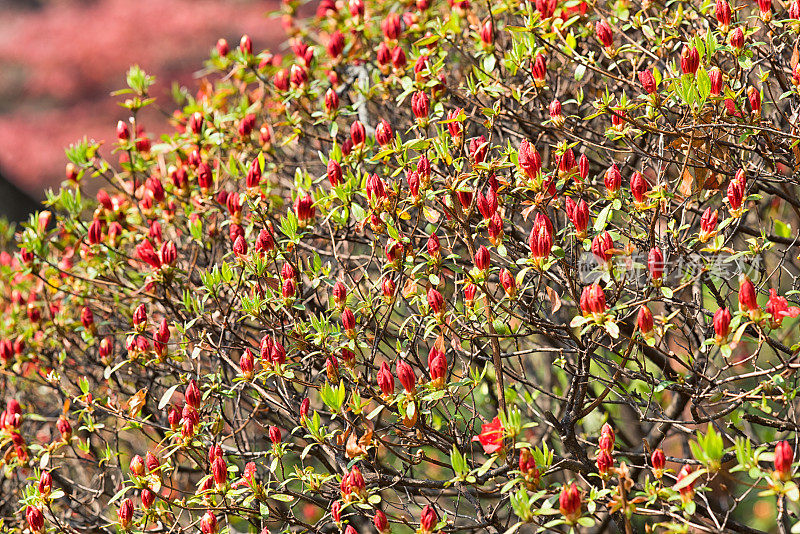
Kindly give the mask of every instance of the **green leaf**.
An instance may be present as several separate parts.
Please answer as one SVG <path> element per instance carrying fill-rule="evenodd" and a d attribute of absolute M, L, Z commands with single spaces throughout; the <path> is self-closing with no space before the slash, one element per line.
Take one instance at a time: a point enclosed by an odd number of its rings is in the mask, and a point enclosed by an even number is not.
<path fill-rule="evenodd" d="M 611 205 L 606 205 L 600 213 L 595 221 L 594 227 L 594 231 L 598 232 L 605 228 L 607 220 L 611 211 L 612 207 Z"/>

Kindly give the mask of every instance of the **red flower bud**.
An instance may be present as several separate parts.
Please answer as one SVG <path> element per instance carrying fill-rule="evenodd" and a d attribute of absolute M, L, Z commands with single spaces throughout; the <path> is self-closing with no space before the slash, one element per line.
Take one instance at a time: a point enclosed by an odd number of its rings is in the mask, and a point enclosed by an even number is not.
<path fill-rule="evenodd" d="M 141 490 L 140 498 L 141 496 L 142 505 L 145 510 L 150 509 L 154 503 L 155 499 L 155 495 L 149 488 L 145 488 Z"/>
<path fill-rule="evenodd" d="M 96 197 L 98 201 L 106 210 L 113 211 L 114 209 L 114 205 L 112 200 L 109 194 L 104 189 L 100 189 L 97 194 Z"/>
<path fill-rule="evenodd" d="M 647 306 L 643 304 L 639 309 L 637 317 L 637 327 L 642 333 L 647 335 L 651 333 L 653 329 L 653 316 L 651 312 Z"/>
<path fill-rule="evenodd" d="M 473 284 L 470 283 L 465 286 L 464 291 L 465 300 L 469 306 L 472 304 L 475 298 L 477 287 Z"/>
<path fill-rule="evenodd" d="M 659 281 L 663 276 L 665 266 L 663 254 L 659 248 L 653 247 L 648 254 L 647 266 L 652 279 L 655 281 Z"/>
<path fill-rule="evenodd" d="M 555 99 L 550 103 L 548 110 L 551 119 L 556 126 L 559 127 L 564 124 L 564 119 L 562 115 L 562 106 L 559 100 Z"/>
<path fill-rule="evenodd" d="M 741 27 L 737 27 L 731 32 L 729 40 L 729 45 L 736 50 L 741 50 L 744 46 L 744 36 L 743 31 Z"/>
<path fill-rule="evenodd" d="M 481 26 L 478 33 L 481 40 L 485 45 L 490 45 L 493 41 L 493 28 L 492 21 L 488 18 Z"/>
<path fill-rule="evenodd" d="M 376 510 L 373 522 L 375 527 L 379 534 L 389 534 L 391 531 L 386 515 L 380 510 Z"/>
<path fill-rule="evenodd" d="M 613 255 L 611 251 L 614 247 L 613 239 L 607 231 L 602 234 L 598 234 L 593 240 L 591 245 L 591 249 L 596 258 L 601 262 L 606 263 L 610 261 Z"/>
<path fill-rule="evenodd" d="M 159 253 L 159 259 L 163 265 L 174 265 L 177 259 L 177 250 L 176 246 L 174 242 L 170 240 L 171 241 L 165 241 L 161 246 Z"/>
<path fill-rule="evenodd" d="M 242 53 L 246 55 L 252 55 L 253 51 L 253 46 L 251 38 L 246 34 L 241 37 L 240 41 L 239 48 Z"/>
<path fill-rule="evenodd" d="M 401 46 L 396 46 L 392 51 L 391 56 L 391 60 L 392 66 L 396 69 L 403 69 L 407 64 L 407 58 L 405 52 Z"/>
<path fill-rule="evenodd" d="M 227 480 L 227 467 L 226 463 L 224 459 L 221 455 L 217 455 L 214 459 L 211 466 L 212 474 L 215 483 L 218 488 L 224 486 Z"/>
<path fill-rule="evenodd" d="M 345 331 L 350 335 L 354 332 L 356 322 L 354 314 L 349 308 L 345 308 L 342 313 L 341 317 L 342 325 Z"/>
<path fill-rule="evenodd" d="M 760 114 L 761 110 L 761 98 L 760 91 L 752 86 L 748 88 L 747 94 L 748 102 L 750 106 L 751 110 L 754 114 Z"/>
<path fill-rule="evenodd" d="M 548 216 L 542 213 L 537 213 L 531 233 L 528 240 L 532 257 L 539 262 L 549 257 L 553 243 L 553 226 Z"/>
<path fill-rule="evenodd" d="M 308 415 L 310 407 L 310 399 L 305 397 L 301 403 L 299 412 L 301 419 L 304 419 L 308 417 Z"/>
<path fill-rule="evenodd" d="M 218 527 L 217 519 L 212 511 L 208 510 L 203 516 L 200 521 L 200 529 L 203 534 L 216 534 Z"/>
<path fill-rule="evenodd" d="M 611 196 L 615 195 L 620 188 L 621 187 L 622 177 L 620 172 L 615 163 L 606 171 L 604 178 L 604 183 L 606 188 L 608 192 Z"/>
<path fill-rule="evenodd" d="M 771 18 L 771 10 L 772 0 L 757 0 L 757 4 L 758 4 L 762 20 L 768 22 Z"/>
<path fill-rule="evenodd" d="M 720 69 L 716 67 L 712 67 L 708 73 L 710 81 L 710 93 L 713 95 L 719 95 L 722 93 L 723 85 L 723 78 L 722 73 Z"/>
<path fill-rule="evenodd" d="M 547 68 L 546 60 L 540 52 L 535 58 L 532 65 L 532 75 L 536 86 L 540 87 L 545 85 L 545 81 Z"/>
<path fill-rule="evenodd" d="M 420 530 L 421 534 L 431 534 L 435 528 L 439 521 L 438 516 L 432 505 L 426 505 L 421 513 L 420 520 Z"/>
<path fill-rule="evenodd" d="M 678 489 L 679 490 L 682 502 L 686 504 L 692 501 L 694 497 L 694 480 L 690 483 Z M 692 467 L 687 464 L 681 468 L 676 479 L 676 485 L 681 484 L 684 479 L 692 473 Z"/>
<path fill-rule="evenodd" d="M 602 43 L 604 47 L 609 48 L 613 45 L 613 36 L 612 31 L 610 26 L 607 22 L 603 20 L 598 20 L 595 25 L 595 30 L 598 40 Z"/>
<path fill-rule="evenodd" d="M 644 203 L 646 199 L 646 195 L 649 190 L 648 183 L 642 174 L 637 171 L 632 176 L 630 184 L 632 196 L 633 196 L 635 201 L 640 204 Z"/>
<path fill-rule="evenodd" d="M 377 383 L 383 395 L 388 396 L 394 394 L 394 378 L 390 370 L 389 366 L 386 362 L 382 362 L 376 377 Z"/>
<path fill-rule="evenodd" d="M 718 210 L 714 210 L 710 207 L 706 209 L 701 218 L 701 222 L 700 241 L 706 241 L 712 234 L 716 233 L 716 230 L 718 222 Z"/>
<path fill-rule="evenodd" d="M 50 494 L 52 487 L 52 474 L 48 471 L 42 471 L 39 481 L 38 486 L 38 490 L 41 495 L 46 496 Z"/>
<path fill-rule="evenodd" d="M 130 472 L 134 475 L 139 476 L 143 476 L 145 473 L 145 466 L 143 458 L 139 455 L 132 456 L 129 466 Z"/>
<path fill-rule="evenodd" d="M 102 242 L 103 238 L 103 228 L 104 222 L 98 219 L 94 219 L 90 224 L 87 233 L 87 240 L 91 246 Z"/>
<path fill-rule="evenodd" d="M 409 393 L 413 393 L 415 389 L 416 378 L 413 369 L 409 364 L 402 360 L 398 360 L 396 367 L 397 369 L 397 375 L 400 382 L 408 394 Z"/>
<path fill-rule="evenodd" d="M 145 465 L 148 471 L 152 472 L 156 472 L 159 470 L 160 466 L 159 460 L 156 457 L 151 451 L 147 451 L 145 458 Z"/>
<path fill-rule="evenodd" d="M 657 89 L 656 82 L 651 70 L 646 70 L 638 72 L 638 77 L 640 82 L 644 88 L 646 93 L 651 94 L 655 93 Z"/>
<path fill-rule="evenodd" d="M 90 330 L 94 328 L 94 319 L 93 314 L 91 310 L 88 306 L 84 306 L 81 311 L 81 323 L 85 329 Z"/>
<path fill-rule="evenodd" d="M 577 204 L 569 197 L 566 198 L 565 207 L 567 216 L 575 227 L 577 235 L 579 239 L 584 239 L 586 236 L 587 227 L 589 222 L 589 213 L 587 203 L 582 198 Z"/>
<path fill-rule="evenodd" d="M 242 374 L 246 379 L 250 379 L 252 377 L 254 370 L 254 357 L 250 349 L 246 349 L 242 355 L 241 355 L 239 363 Z"/>
<path fill-rule="evenodd" d="M 38 534 L 44 532 L 44 515 L 40 509 L 32 506 L 28 506 L 25 511 L 26 521 L 31 531 Z"/>
<path fill-rule="evenodd" d="M 580 305 L 584 315 L 593 314 L 600 314 L 605 312 L 607 308 L 604 291 L 598 284 L 594 283 L 584 288 L 580 300 Z"/>
<path fill-rule="evenodd" d="M 739 294 L 738 298 L 740 311 L 748 312 L 751 316 L 751 318 L 756 314 L 760 312 L 760 308 L 758 304 L 755 288 L 751 280 L 747 277 L 743 277 L 740 282 Z"/>
<path fill-rule="evenodd" d="M 718 309 L 713 318 L 713 325 L 717 342 L 721 343 L 727 340 L 727 338 L 730 332 L 731 315 L 727 308 Z"/>
<path fill-rule="evenodd" d="M 269 438 L 274 445 L 276 445 L 280 443 L 282 439 L 282 434 L 280 429 L 276 426 L 269 426 L 268 432 Z"/>
<path fill-rule="evenodd" d="M 382 286 L 382 290 L 383 296 L 388 299 L 392 298 L 394 294 L 396 289 L 396 285 L 392 278 L 387 277 L 383 279 Z"/>
<path fill-rule="evenodd" d="M 479 270 L 484 271 L 488 269 L 490 265 L 491 261 L 491 256 L 488 250 L 485 246 L 481 245 L 479 249 L 475 253 L 473 260 L 475 265 Z"/>
<path fill-rule="evenodd" d="M 353 145 L 357 147 L 362 145 L 365 141 L 366 137 L 365 127 L 360 121 L 356 120 L 351 124 L 350 131 L 350 135 Z"/>
<path fill-rule="evenodd" d="M 432 257 L 438 258 L 440 254 L 440 248 L 441 250 L 440 242 L 436 234 L 431 234 L 427 241 L 427 248 L 428 254 Z"/>
<path fill-rule="evenodd" d="M 514 298 L 516 294 L 516 282 L 514 276 L 505 268 L 500 271 L 500 280 L 501 284 L 509 298 Z"/>
<path fill-rule="evenodd" d="M 520 145 L 518 153 L 518 159 L 519 165 L 523 172 L 527 175 L 529 179 L 534 179 L 540 171 L 541 167 L 541 158 L 538 152 L 534 146 L 526 140 L 523 140 Z"/>
<path fill-rule="evenodd" d="M 117 124 L 116 129 L 117 138 L 121 141 L 126 141 L 130 138 L 130 134 L 128 126 L 124 121 L 120 120 Z"/>
<path fill-rule="evenodd" d="M 419 91 L 412 95 L 411 102 L 412 112 L 418 120 L 423 120 L 427 118 L 429 113 L 429 101 L 426 93 Z"/>
<path fill-rule="evenodd" d="M 434 346 L 429 352 L 428 359 L 429 374 L 433 383 L 439 385 L 443 383 L 447 370 L 448 365 L 445 353 Z"/>
<path fill-rule="evenodd" d="M 196 382 L 192 379 L 189 383 L 185 391 L 185 399 L 188 405 L 195 409 L 195 410 L 199 409 L 201 401 L 201 394 Z"/>
<path fill-rule="evenodd" d="M 444 301 L 443 297 L 440 292 L 432 287 L 428 289 L 426 297 L 428 305 L 432 310 L 435 314 L 439 314 L 443 311 L 444 305 Z"/>
<path fill-rule="evenodd" d="M 324 101 L 324 105 L 326 113 L 331 114 L 338 109 L 340 101 L 337 92 L 333 88 L 329 88 L 325 95 Z"/>
<path fill-rule="evenodd" d="M 581 516 L 581 508 L 582 506 L 580 493 L 576 485 L 573 482 L 569 487 L 564 486 L 559 497 L 559 509 L 562 514 L 569 523 L 573 523 Z"/>
<path fill-rule="evenodd" d="M 393 40 L 398 39 L 402 32 L 402 24 L 399 15 L 395 12 L 388 14 L 381 23 L 381 28 L 386 39 Z"/>
<path fill-rule="evenodd" d="M 376 128 L 375 138 L 377 142 L 380 146 L 386 146 L 392 142 L 392 129 L 390 124 L 385 120 L 381 120 Z"/>
<path fill-rule="evenodd" d="M 179 411 L 175 407 L 171 407 L 168 413 L 168 421 L 171 427 L 174 431 L 179 426 L 181 418 Z"/>
<path fill-rule="evenodd" d="M 147 325 L 147 313 L 145 304 L 140 304 L 134 311 L 132 318 L 133 325 L 135 329 L 141 331 L 145 329 Z"/>
<path fill-rule="evenodd" d="M 133 516 L 134 509 L 134 505 L 131 499 L 127 498 L 121 502 L 117 513 L 119 522 L 123 530 L 128 530 L 131 524 Z"/>
<path fill-rule="evenodd" d="M 341 31 L 337 30 L 331 35 L 326 47 L 326 49 L 329 55 L 332 59 L 338 58 L 341 54 L 343 50 L 345 45 L 345 40 L 344 35 Z"/>
<path fill-rule="evenodd" d="M 699 67 L 699 53 L 696 48 L 685 45 L 681 54 L 680 64 L 683 74 L 689 74 L 694 75 L 697 71 Z"/>
<path fill-rule="evenodd" d="M 666 459 L 663 450 L 659 449 L 655 449 L 651 455 L 651 463 L 654 472 L 654 476 L 659 480 L 665 467 Z"/>
<path fill-rule="evenodd" d="M 782 481 L 788 481 L 792 479 L 792 465 L 794 458 L 794 450 L 786 440 L 780 442 L 775 446 L 774 457 L 774 467 L 775 473 Z"/>
<path fill-rule="evenodd" d="M 316 213 L 316 209 L 314 205 L 314 201 L 310 194 L 306 193 L 305 195 L 299 195 L 295 201 L 294 208 L 295 213 L 302 226 L 309 222 L 314 220 Z"/>
<path fill-rule="evenodd" d="M 596 464 L 598 471 L 601 475 L 606 475 L 613 466 L 613 459 L 611 455 L 608 451 L 604 450 L 600 450 L 597 455 L 596 460 Z"/>
<path fill-rule="evenodd" d="M 715 16 L 720 26 L 721 33 L 727 33 L 731 23 L 732 17 L 732 13 L 731 8 L 727 0 L 716 0 L 715 9 Z"/>

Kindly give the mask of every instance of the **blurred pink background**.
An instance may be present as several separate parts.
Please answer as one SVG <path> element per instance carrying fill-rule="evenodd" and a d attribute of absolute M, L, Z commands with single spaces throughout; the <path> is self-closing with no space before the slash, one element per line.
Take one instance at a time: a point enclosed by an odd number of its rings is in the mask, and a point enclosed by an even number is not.
<path fill-rule="evenodd" d="M 243 33 L 250 34 L 256 50 L 267 48 L 277 49 L 284 37 L 280 22 L 266 17 L 268 12 L 277 8 L 277 0 L 39 0 L 0 0 L 0 170 L 0 174 L 36 199 L 42 199 L 44 188 L 57 186 L 64 178 L 64 148 L 85 135 L 96 140 L 114 141 L 116 121 L 126 118 L 125 110 L 118 106 L 119 97 L 110 97 L 109 92 L 125 87 L 125 72 L 134 62 L 158 79 L 153 92 L 164 110 L 170 112 L 175 108 L 169 95 L 173 82 L 195 89 L 197 72 L 218 38 L 225 37 L 233 48 Z M 165 117 L 154 110 L 143 118 L 147 132 L 155 134 L 168 130 Z"/>

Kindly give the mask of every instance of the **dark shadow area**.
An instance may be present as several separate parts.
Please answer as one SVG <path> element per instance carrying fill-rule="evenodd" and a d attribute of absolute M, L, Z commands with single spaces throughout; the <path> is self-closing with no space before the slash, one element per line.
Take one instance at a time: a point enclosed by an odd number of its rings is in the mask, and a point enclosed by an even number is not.
<path fill-rule="evenodd" d="M 20 222 L 28 219 L 29 215 L 41 207 L 41 205 L 7 179 L 0 169 L 0 215 L 11 221 Z"/>

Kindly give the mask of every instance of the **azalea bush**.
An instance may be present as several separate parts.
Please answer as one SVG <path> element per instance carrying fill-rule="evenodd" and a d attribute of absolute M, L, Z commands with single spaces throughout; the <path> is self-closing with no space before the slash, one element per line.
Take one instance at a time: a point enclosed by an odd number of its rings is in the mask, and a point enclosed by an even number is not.
<path fill-rule="evenodd" d="M 150 96 L 155 79 L 134 66 L 115 97 L 130 114 L 107 143 L 85 139 L 69 147 L 66 181 L 26 225 L 3 232 L 1 356 L 4 405 L 0 421 L 3 528 L 15 532 L 419 532 L 797 532 L 800 492 L 794 480 L 800 358 L 798 144 L 800 3 L 612 2 L 541 0 L 524 3 L 321 1 L 305 19 L 291 0 L 276 13 L 291 36 L 284 51 L 259 50 L 248 35 L 235 47 L 221 39 L 211 52 L 197 87 L 174 90 L 175 110 Z M 147 106 L 159 106 L 175 128 L 156 139 L 139 116 Z"/>

